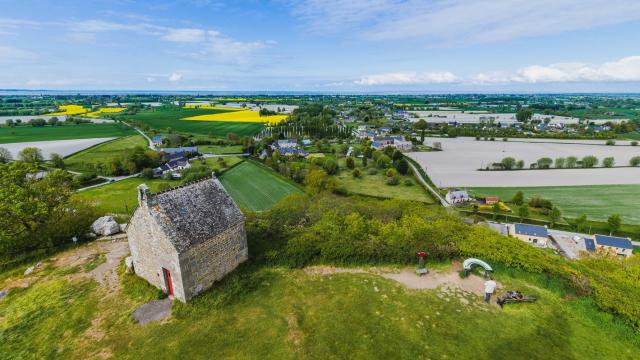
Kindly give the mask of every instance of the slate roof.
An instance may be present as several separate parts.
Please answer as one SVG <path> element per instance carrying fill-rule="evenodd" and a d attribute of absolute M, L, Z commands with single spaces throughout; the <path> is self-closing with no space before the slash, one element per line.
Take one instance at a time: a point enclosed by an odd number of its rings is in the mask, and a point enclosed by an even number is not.
<path fill-rule="evenodd" d="M 189 152 L 197 153 L 198 151 L 197 147 L 180 147 L 178 148 L 165 148 L 158 150 L 161 152 L 165 152 L 163 153 L 167 154 L 186 153 Z"/>
<path fill-rule="evenodd" d="M 514 226 L 514 230 L 516 234 L 520 235 L 524 235 L 540 237 L 548 237 L 548 233 L 547 228 L 543 226 L 526 224 L 516 223 Z"/>
<path fill-rule="evenodd" d="M 600 235 L 595 235 L 595 240 L 598 245 L 614 247 L 628 249 L 633 249 L 632 242 L 627 238 L 616 237 L 612 236 Z"/>
<path fill-rule="evenodd" d="M 211 177 L 150 195 L 148 199 L 148 208 L 151 215 L 173 245 L 179 253 L 183 253 L 190 248 L 211 238 L 244 220 L 244 216 L 217 178 Z"/>

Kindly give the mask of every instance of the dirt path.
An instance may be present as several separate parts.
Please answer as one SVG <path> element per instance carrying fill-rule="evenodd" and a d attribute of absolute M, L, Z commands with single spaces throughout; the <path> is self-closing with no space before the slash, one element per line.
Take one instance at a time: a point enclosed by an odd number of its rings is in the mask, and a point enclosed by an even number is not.
<path fill-rule="evenodd" d="M 324 275 L 340 273 L 367 273 L 381 276 L 387 279 L 393 280 L 401 284 L 410 289 L 457 289 L 480 296 L 484 296 L 484 285 L 485 279 L 479 276 L 473 274 L 465 278 L 461 278 L 458 273 L 460 265 L 456 264 L 448 271 L 443 272 L 437 271 L 431 271 L 427 274 L 423 276 L 418 276 L 413 269 L 404 269 L 399 272 L 391 272 L 385 269 L 373 269 L 369 270 L 354 268 L 343 268 L 323 266 L 314 266 L 305 268 L 304 271 L 309 274 L 313 274 Z M 498 283 L 498 289 L 502 288 L 502 284 Z"/>

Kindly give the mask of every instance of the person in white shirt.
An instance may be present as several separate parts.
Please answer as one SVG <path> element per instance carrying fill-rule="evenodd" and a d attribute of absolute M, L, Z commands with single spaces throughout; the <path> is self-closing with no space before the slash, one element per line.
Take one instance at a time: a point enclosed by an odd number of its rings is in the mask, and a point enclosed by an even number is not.
<path fill-rule="evenodd" d="M 485 288 L 485 300 L 484 298 L 485 303 L 490 303 L 490 299 L 497 286 L 496 282 L 491 278 L 493 277 L 489 277 L 489 281 L 488 279 L 484 284 Z"/>

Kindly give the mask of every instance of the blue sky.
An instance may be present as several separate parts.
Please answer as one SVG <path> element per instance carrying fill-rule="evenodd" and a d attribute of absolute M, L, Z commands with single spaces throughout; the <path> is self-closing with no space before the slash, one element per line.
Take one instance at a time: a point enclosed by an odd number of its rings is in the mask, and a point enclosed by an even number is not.
<path fill-rule="evenodd" d="M 490 2 L 477 0 L 448 0 L 426 1 L 402 0 L 296 0 L 252 1 L 180 0 L 138 1 L 130 0 L 0 1 L 0 88 L 36 89 L 213 90 L 227 91 L 266 90 L 362 92 L 374 91 L 589 92 L 639 92 L 640 85 L 640 2 L 636 0 L 495 0 Z"/>

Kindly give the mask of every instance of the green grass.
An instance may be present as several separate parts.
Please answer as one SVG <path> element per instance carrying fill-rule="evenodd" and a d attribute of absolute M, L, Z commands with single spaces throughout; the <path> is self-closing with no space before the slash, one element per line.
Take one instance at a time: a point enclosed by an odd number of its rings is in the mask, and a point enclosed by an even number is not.
<path fill-rule="evenodd" d="M 242 145 L 230 145 L 226 146 L 216 145 L 199 145 L 198 150 L 203 153 L 210 153 L 222 155 L 227 154 L 242 154 L 243 150 Z"/>
<path fill-rule="evenodd" d="M 0 300 L 0 352 L 2 358 L 11 359 L 21 359 L 68 358 L 75 348 L 74 342 L 83 337 L 83 333 L 91 324 L 92 319 L 95 314 L 98 296 L 95 290 L 97 284 L 90 280 L 86 280 L 70 282 L 61 278 L 56 278 L 53 280 L 41 281 L 25 289 L 13 289 L 5 299 Z M 59 273 L 60 277 L 65 274 Z"/>
<path fill-rule="evenodd" d="M 257 211 L 267 210 L 283 198 L 291 194 L 301 192 L 301 190 L 269 169 L 249 161 L 245 162 L 224 173 L 220 178 L 221 182 L 232 197 L 240 207 L 246 208 Z"/>
<path fill-rule="evenodd" d="M 427 203 L 433 203 L 433 199 L 428 194 L 426 189 L 411 175 L 403 176 L 398 174 L 400 181 L 398 185 L 386 185 L 387 178 L 384 169 L 378 169 L 377 174 L 373 175 L 369 175 L 366 168 L 362 168 L 360 159 L 356 159 L 356 168 L 360 169 L 361 175 L 359 178 L 355 178 L 351 175 L 353 170 L 346 168 L 346 163 L 344 159 L 340 159 L 340 165 L 341 169 L 335 177 L 338 188 L 345 191 L 349 194 L 354 194 L 379 197 L 382 198 L 391 198 L 416 201 Z M 406 180 L 411 182 L 410 186 L 405 185 Z"/>
<path fill-rule="evenodd" d="M 141 135 L 132 135 L 97 145 L 77 153 L 73 154 L 65 159 L 65 163 L 68 169 L 72 170 L 81 171 L 85 170 L 87 165 L 94 165 L 102 162 L 106 162 L 121 154 L 124 149 L 131 148 L 138 146 L 147 147 L 149 142 Z"/>
<path fill-rule="evenodd" d="M 206 109 L 186 109 L 174 107 L 163 107 L 157 109 L 142 111 L 134 115 L 126 115 L 122 117 L 124 119 L 142 122 L 155 129 L 163 129 L 170 128 L 179 132 L 224 137 L 229 133 L 234 133 L 240 136 L 250 136 L 259 132 L 264 126 L 258 123 L 202 121 L 180 120 L 187 117 L 224 112 L 225 111 Z"/>
<path fill-rule="evenodd" d="M 152 192 L 158 191 L 162 183 L 166 183 L 176 187 L 180 182 L 176 180 L 152 179 L 154 180 L 139 178 L 131 178 L 79 192 L 74 195 L 75 198 L 84 200 L 96 206 L 101 213 L 119 215 L 126 218 L 132 214 L 137 204 L 137 186 L 141 184 L 147 184 Z"/>
<path fill-rule="evenodd" d="M 564 216 L 575 217 L 585 214 L 592 220 L 606 220 L 611 214 L 619 214 L 624 222 L 640 224 L 640 201 L 637 200 L 640 193 L 640 185 L 598 185 L 596 186 L 571 186 L 549 187 L 497 188 L 472 188 L 472 193 L 484 196 L 498 196 L 502 199 L 509 200 L 519 191 L 523 191 L 525 197 L 540 196 L 549 200 L 559 207 Z"/>
<path fill-rule="evenodd" d="M 235 156 L 224 156 L 226 157 L 214 158 L 206 158 L 202 160 L 191 160 L 192 165 L 196 165 L 200 164 L 208 166 L 212 171 L 216 171 L 216 173 L 220 173 L 234 166 L 243 161 L 243 159 L 239 157 Z M 222 166 L 218 159 L 224 159 L 226 166 Z"/>
<path fill-rule="evenodd" d="M 640 347 L 635 331 L 605 313 L 599 312 L 590 298 L 565 300 L 563 288 L 554 280 L 519 272 L 496 270 L 496 278 L 504 285 L 538 297 L 538 303 L 509 305 L 503 311 L 496 307 L 483 305 L 476 295 L 463 295 L 464 303 L 455 296 L 442 297 L 437 290 L 410 290 L 391 280 L 370 274 L 308 275 L 304 271 L 270 267 L 244 266 L 188 304 L 174 302 L 172 319 L 167 323 L 151 323 L 142 327 L 131 321 L 131 313 L 139 305 L 158 296 L 158 292 L 131 275 L 123 274 L 122 285 L 133 294 L 117 293 L 113 296 L 103 296 L 91 282 L 71 283 L 61 280 L 39 283 L 25 290 L 18 290 L 0 303 L 0 352 L 8 358 L 91 358 L 100 353 L 120 359 L 204 358 L 267 359 L 553 359 L 634 359 L 640 351 Z M 98 328 L 105 335 L 97 340 L 83 333 L 95 318 L 101 318 Z"/>
<path fill-rule="evenodd" d="M 32 142 L 39 141 L 62 140 L 94 138 L 115 137 L 120 137 L 130 135 L 136 132 L 126 125 L 116 124 L 89 124 L 46 126 L 42 127 L 22 126 L 12 127 L 0 126 L 0 144 L 5 143 Z"/>

